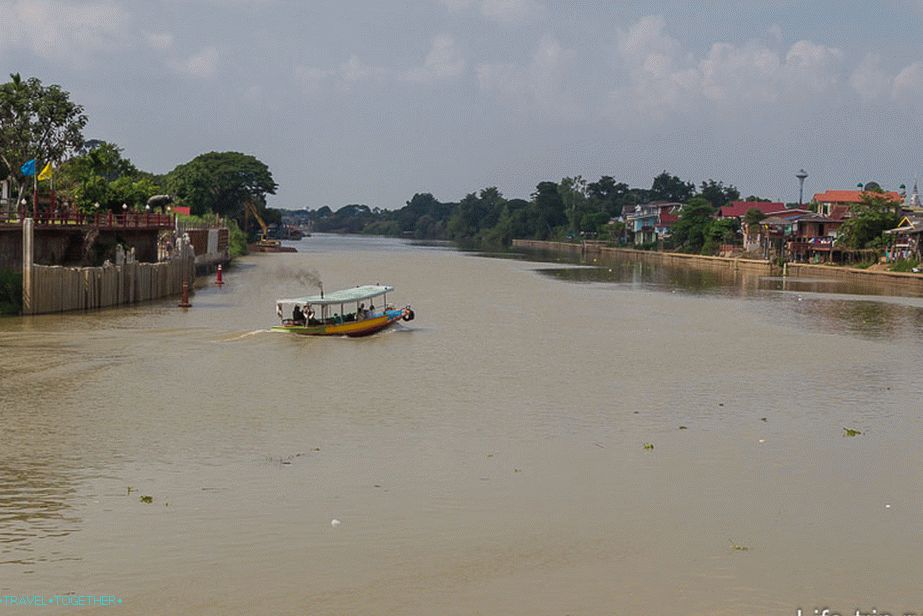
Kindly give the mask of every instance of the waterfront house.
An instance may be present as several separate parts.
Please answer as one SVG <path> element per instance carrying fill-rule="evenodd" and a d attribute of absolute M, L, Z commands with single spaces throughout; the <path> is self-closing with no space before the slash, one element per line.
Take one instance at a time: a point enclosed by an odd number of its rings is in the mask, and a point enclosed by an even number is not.
<path fill-rule="evenodd" d="M 834 256 L 836 236 L 839 228 L 844 222 L 842 218 L 837 219 L 817 214 L 807 214 L 794 220 L 792 231 L 787 243 L 787 249 L 793 260 L 811 262 L 830 261 Z"/>
<path fill-rule="evenodd" d="M 675 202 L 656 202 L 646 204 L 636 205 L 633 209 L 629 208 L 622 215 L 630 241 L 636 245 L 647 245 L 654 244 L 668 236 L 670 227 L 677 221 L 682 204 Z"/>
<path fill-rule="evenodd" d="M 794 222 L 801 218 L 814 214 L 809 210 L 794 208 L 783 208 L 766 212 L 766 217 L 760 223 L 752 225 L 742 224 L 743 244 L 745 251 L 764 256 L 768 255 L 770 240 L 776 240 L 777 244 L 785 238 L 790 238 L 794 233 Z"/>
<path fill-rule="evenodd" d="M 736 218 L 741 221 L 750 209 L 756 209 L 767 216 L 785 209 L 784 203 L 779 202 L 732 201 L 728 205 L 722 206 L 719 210 L 718 216 L 724 218 Z"/>
<path fill-rule="evenodd" d="M 846 218 L 850 208 L 862 202 L 862 197 L 868 194 L 877 195 L 861 190 L 828 190 L 814 195 L 813 200 L 817 205 L 817 213 L 832 218 Z M 893 191 L 888 191 L 880 194 L 895 203 L 895 207 L 900 207 L 904 200 L 900 193 Z"/>
<path fill-rule="evenodd" d="M 903 217 L 895 228 L 885 232 L 890 241 L 886 256 L 889 262 L 899 259 L 914 259 L 918 261 L 923 260 L 923 215 L 917 214 L 910 214 Z"/>

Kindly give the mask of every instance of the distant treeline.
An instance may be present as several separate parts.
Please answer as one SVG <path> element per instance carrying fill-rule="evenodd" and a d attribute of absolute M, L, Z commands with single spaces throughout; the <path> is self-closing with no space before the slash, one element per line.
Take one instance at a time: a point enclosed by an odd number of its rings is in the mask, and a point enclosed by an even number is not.
<path fill-rule="evenodd" d="M 386 210 L 355 204 L 345 206 L 335 211 L 327 206 L 314 210 L 285 212 L 285 216 L 299 222 L 309 222 L 316 232 L 367 234 L 410 237 L 420 239 L 444 239 L 486 245 L 508 245 L 513 238 L 562 239 L 571 236 L 596 236 L 620 231 L 619 226 L 610 224 L 610 220 L 619 216 L 625 208 L 657 201 L 685 203 L 697 195 L 717 208 L 741 197 L 736 187 L 709 179 L 696 186 L 664 171 L 654 179 L 650 188 L 634 188 L 609 176 L 602 176 L 598 181 L 588 182 L 579 176 L 564 178 L 560 182 L 541 181 L 529 199 L 506 199 L 495 186 L 468 194 L 458 202 L 441 202 L 429 193 L 417 193 L 399 210 Z M 759 197 L 751 196 L 747 200 L 760 201 Z"/>

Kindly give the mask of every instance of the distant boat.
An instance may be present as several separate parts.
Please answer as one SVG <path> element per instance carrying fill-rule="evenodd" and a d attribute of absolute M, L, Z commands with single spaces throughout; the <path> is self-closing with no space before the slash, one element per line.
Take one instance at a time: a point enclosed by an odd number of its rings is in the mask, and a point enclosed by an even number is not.
<path fill-rule="evenodd" d="M 356 337 L 370 335 L 382 330 L 401 320 L 410 322 L 416 316 L 410 305 L 398 309 L 387 303 L 387 294 L 393 292 L 394 287 L 377 285 L 365 285 L 324 294 L 323 289 L 319 295 L 277 300 L 276 305 L 277 316 L 282 320 L 282 324 L 272 327 L 273 331 L 316 336 L 345 336 Z M 375 307 L 373 299 L 382 298 L 380 307 Z"/>

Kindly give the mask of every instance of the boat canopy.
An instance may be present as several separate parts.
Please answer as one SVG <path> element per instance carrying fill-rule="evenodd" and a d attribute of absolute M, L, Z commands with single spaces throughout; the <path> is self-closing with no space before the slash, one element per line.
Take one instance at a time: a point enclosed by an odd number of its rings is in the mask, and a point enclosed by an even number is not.
<path fill-rule="evenodd" d="M 281 299 L 277 300 L 277 304 L 307 304 L 324 306 L 327 305 L 336 305 L 357 302 L 376 297 L 381 296 L 394 290 L 392 286 L 366 285 L 353 288 L 335 291 L 322 295 L 318 295 L 287 299 Z"/>

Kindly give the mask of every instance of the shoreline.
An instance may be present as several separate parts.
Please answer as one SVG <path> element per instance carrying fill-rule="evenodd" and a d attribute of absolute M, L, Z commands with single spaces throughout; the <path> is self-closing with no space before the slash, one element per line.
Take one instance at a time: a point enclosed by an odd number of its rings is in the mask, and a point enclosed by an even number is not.
<path fill-rule="evenodd" d="M 838 266 L 788 262 L 782 268 L 769 261 L 742 258 L 710 256 L 670 252 L 647 251 L 585 243 L 579 244 L 549 241 L 513 239 L 512 248 L 540 250 L 584 256 L 595 255 L 617 257 L 623 260 L 700 268 L 750 272 L 767 276 L 782 276 L 796 278 L 823 277 L 835 279 L 846 279 L 859 282 L 894 285 L 923 291 L 923 274 L 870 270 Z"/>

